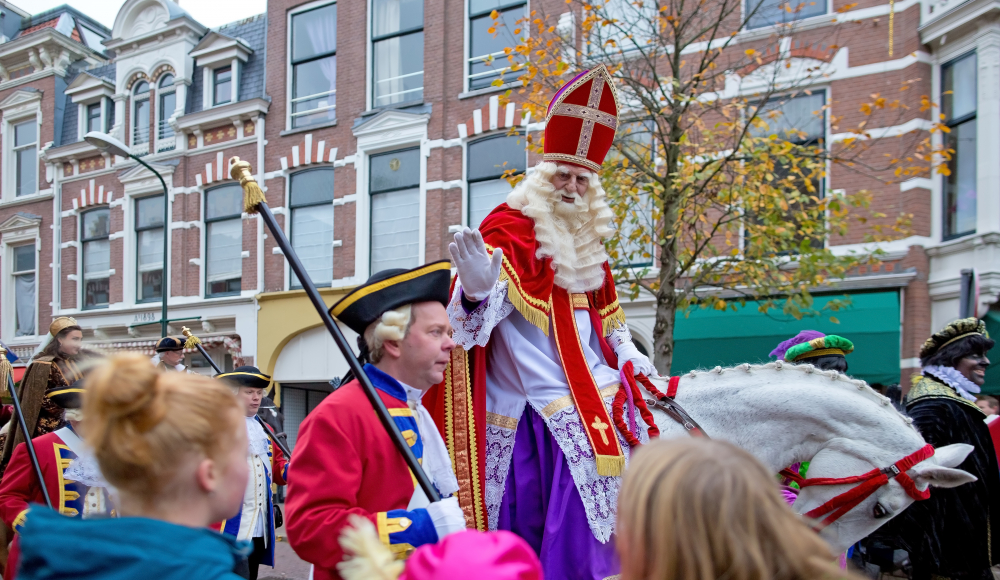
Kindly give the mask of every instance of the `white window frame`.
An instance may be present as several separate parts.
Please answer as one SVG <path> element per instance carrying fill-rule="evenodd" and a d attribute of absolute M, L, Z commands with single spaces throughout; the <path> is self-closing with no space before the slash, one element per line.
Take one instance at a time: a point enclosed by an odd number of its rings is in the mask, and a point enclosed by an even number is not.
<path fill-rule="evenodd" d="M 203 66 L 203 110 L 227 106 L 239 101 L 239 86 L 241 75 L 242 61 L 238 58 L 233 58 L 230 62 L 225 62 L 213 63 L 215 66 Z M 231 91 L 230 100 L 224 103 L 215 104 L 215 74 L 218 70 L 227 67 L 231 67 Z"/>
<path fill-rule="evenodd" d="M 316 0 L 316 1 L 299 6 L 289 10 L 286 16 L 286 106 L 286 118 L 285 131 L 293 130 L 292 122 L 294 71 L 294 66 L 292 62 L 292 49 L 293 37 L 292 20 L 294 15 L 338 3 L 337 0 Z M 309 125 L 298 128 L 304 130 L 315 125 Z M 336 97 L 336 89 L 331 93 Z M 336 112 L 336 104 L 332 108 Z M 326 123 L 318 123 L 316 125 L 323 125 Z M 338 21 L 339 19 L 339 6 L 338 8 Z M 331 123 L 336 123 L 336 118 Z"/>
<path fill-rule="evenodd" d="M 366 59 L 367 65 L 366 100 L 368 104 L 367 110 L 382 108 L 392 108 L 407 104 L 418 104 L 418 102 L 425 102 L 423 91 L 426 87 L 426 77 L 424 77 L 424 84 L 421 88 L 421 101 L 414 100 L 410 101 L 402 101 L 381 106 L 376 106 L 374 86 L 376 80 L 374 74 L 373 7 L 375 2 L 370 0 L 367 4 L 366 27 Z M 422 26 L 420 32 L 426 34 L 426 23 L 427 15 L 425 6 Z M 426 53 L 425 51 L 423 67 L 420 73 L 424 74 L 426 70 Z M 414 30 L 407 33 L 396 35 L 399 37 L 418 32 Z M 426 35 L 424 39 L 426 44 Z"/>
<path fill-rule="evenodd" d="M 162 301 L 162 296 L 156 299 L 142 301 L 139 297 L 140 290 L 139 277 L 139 236 L 140 232 L 137 228 L 138 218 L 138 203 L 144 199 L 160 197 L 164 193 L 151 192 L 146 194 L 131 196 L 125 200 L 130 206 L 129 231 L 131 235 L 126 238 L 131 245 L 133 252 L 123 252 L 123 254 L 133 254 L 125 259 L 131 260 L 131 268 L 123 267 L 124 272 L 131 271 L 131 278 L 133 287 L 132 300 L 135 304 L 143 304 L 154 303 Z M 161 292 L 166 290 L 166 282 L 165 277 L 161 283 Z M 163 227 L 169 231 L 169 226 L 165 217 Z M 141 229 L 141 231 L 146 231 L 158 229 L 155 227 Z M 161 271 L 163 267 L 161 262 Z"/>
<path fill-rule="evenodd" d="M 164 72 L 157 80 L 155 90 L 155 100 L 153 103 L 153 110 L 156 121 L 155 127 L 151 128 L 155 145 L 155 151 L 158 153 L 165 150 L 174 149 L 176 145 L 177 132 L 170 126 L 172 134 L 166 137 L 161 137 L 161 124 L 169 121 L 177 107 L 176 99 L 174 111 L 167 111 L 165 117 L 163 111 L 160 110 L 162 97 L 170 94 L 174 94 L 177 100 L 179 96 L 177 89 L 177 76 L 172 72 Z M 161 88 L 161 80 L 168 75 L 174 77 L 174 83 L 165 88 Z"/>
<path fill-rule="evenodd" d="M 2 319 L 2 335 L 6 343 L 35 342 L 39 334 L 39 317 L 40 293 L 41 285 L 39 281 L 41 242 L 39 231 L 41 220 L 30 220 L 31 225 L 26 225 L 10 230 L 2 232 L 0 239 L 0 253 L 4 266 L 4 271 L 0 285 L 0 292 L 5 297 L 0 312 Z M 35 270 L 36 275 L 35 308 L 36 317 L 35 322 L 35 336 L 13 337 L 16 331 L 15 324 L 16 319 L 13 300 L 15 296 L 13 274 L 13 247 L 25 245 L 30 243 L 34 244 L 36 253 Z"/>
<path fill-rule="evenodd" d="M 471 45 L 472 41 L 471 34 L 471 15 L 470 6 L 471 0 L 465 0 L 464 5 L 465 14 L 464 17 L 464 48 L 463 53 L 464 57 L 463 66 L 463 90 L 465 94 L 474 91 L 479 95 L 479 91 L 488 92 L 492 90 L 500 91 L 512 83 L 516 82 L 517 78 L 505 78 L 505 82 L 503 86 L 497 87 L 489 86 L 476 89 L 471 88 L 471 78 L 469 72 L 469 67 L 472 60 L 480 57 L 470 55 L 472 49 Z M 530 15 L 530 0 L 524 0 L 524 7 L 525 15 Z M 529 27 L 525 24 L 522 34 L 527 35 L 529 31 Z M 515 8 L 513 5 L 509 10 Z M 515 23 L 506 23 L 512 25 Z M 513 28 L 511 33 L 513 36 Z M 505 70 L 510 67 L 505 67 Z"/>
<path fill-rule="evenodd" d="M 818 23 L 828 24 L 829 16 L 834 13 L 833 0 L 809 0 L 814 1 L 818 4 L 822 2 L 826 4 L 826 9 L 824 13 L 799 19 L 794 21 L 794 26 L 801 26 L 805 23 L 810 24 L 815 22 Z M 742 33 L 755 33 L 761 31 L 766 31 L 770 32 L 780 24 L 773 23 L 758 27 L 751 28 L 744 21 L 744 26 L 741 30 Z M 743 0 L 741 8 L 741 22 L 746 20 L 746 16 L 749 12 L 748 3 L 762 1 L 764 0 Z M 794 0 L 787 0 L 790 5 Z"/>
<path fill-rule="evenodd" d="M 291 203 L 291 180 L 293 173 L 289 172 L 285 177 L 285 195 L 284 208 L 286 220 L 283 229 L 286 233 L 290 244 L 292 243 L 292 220 L 294 209 Z M 342 240 L 336 240 L 336 218 L 337 212 L 336 207 L 344 204 L 343 199 L 336 198 L 336 188 L 331 203 L 334 214 L 332 250 L 335 252 L 337 248 L 342 246 Z M 284 290 L 292 290 L 291 284 L 292 272 L 286 259 L 284 262 Z M 322 168 L 328 168 L 334 172 L 334 181 L 336 184 L 336 171 L 333 165 L 319 165 L 321 166 L 305 169 L 308 170 Z M 337 283 L 337 278 L 331 273 L 331 285 L 335 286 Z M 310 207 L 318 207 L 323 204 L 316 204 Z M 294 173 L 299 173 L 304 172 L 300 170 Z"/>
<path fill-rule="evenodd" d="M 243 272 L 242 259 L 244 259 L 241 241 L 241 266 L 240 273 L 241 287 L 240 292 L 231 294 L 226 293 L 210 296 L 208 290 L 207 270 L 209 253 L 208 246 L 209 239 L 208 234 L 210 224 L 230 220 L 239 219 L 242 234 L 243 223 L 247 218 L 247 214 L 242 212 L 239 218 L 234 217 L 221 219 L 213 218 L 209 223 L 207 216 L 207 198 L 210 192 L 234 184 L 225 182 L 207 187 L 202 187 L 199 191 L 200 195 L 201 217 L 199 226 L 201 230 L 200 257 L 202 265 L 200 269 L 201 275 L 201 288 L 200 297 L 204 300 L 208 300 L 241 296 L 243 292 L 242 288 Z"/>
<path fill-rule="evenodd" d="M 111 267 L 111 245 L 113 232 L 111 232 L 111 207 L 107 204 L 85 208 L 87 210 L 78 212 L 77 225 L 78 263 L 77 267 L 78 277 L 78 310 L 84 311 L 109 309 L 111 305 L 111 279 L 116 273 L 115 269 Z M 109 232 L 107 238 L 109 246 L 108 250 L 109 260 L 109 269 L 89 277 L 92 279 L 108 277 L 109 289 L 108 304 L 89 308 L 86 305 L 86 286 L 88 278 L 85 271 L 85 248 L 84 235 L 84 215 L 99 210 L 109 210 Z"/>
<path fill-rule="evenodd" d="M 477 136 L 473 139 L 468 139 L 462 148 L 463 152 L 463 172 L 462 179 L 463 183 L 462 226 L 472 227 L 469 220 L 471 208 L 471 201 L 470 197 L 472 184 L 469 180 L 469 172 L 468 170 L 471 159 L 469 153 L 470 146 L 474 144 L 493 138 L 498 138 L 504 136 L 508 136 L 506 131 Z M 524 164 L 525 170 L 525 176 L 530 169 L 528 153 L 526 145 L 527 133 L 526 131 L 519 130 L 517 136 L 525 142 L 525 160 Z M 481 183 L 490 180 L 478 180 L 474 183 Z"/>
<path fill-rule="evenodd" d="M 143 100 L 150 101 L 153 88 L 152 83 L 147 79 L 140 79 L 135 82 L 133 86 L 129 91 L 129 144 L 133 154 L 144 154 L 148 152 L 152 137 L 153 127 L 149 125 L 149 130 L 150 134 L 145 142 L 137 143 L 135 139 L 136 135 L 135 131 L 137 118 L 136 111 L 136 106 L 138 102 Z M 135 92 L 135 87 L 141 82 L 145 82 L 149 86 L 149 90 L 139 96 Z M 150 102 L 150 107 L 154 104 Z"/>
<path fill-rule="evenodd" d="M 16 130 L 17 126 L 31 123 L 32 119 L 29 117 L 18 121 L 12 122 L 10 126 L 11 130 L 11 157 L 13 161 L 12 167 L 14 194 L 14 198 L 24 198 L 39 194 L 41 184 L 39 176 L 39 143 L 41 139 L 40 133 L 41 127 L 35 120 L 35 141 L 31 143 L 20 145 L 16 145 Z M 22 151 L 26 151 L 31 149 L 35 149 L 35 167 L 34 174 L 36 187 L 34 192 L 25 193 L 18 195 L 17 190 L 17 181 L 19 168 L 17 162 L 17 154 Z"/>
<path fill-rule="evenodd" d="M 18 99 L 15 103 L 0 109 L 0 134 L 2 134 L 2 149 L 4 154 L 0 156 L 0 175 L 2 179 L 0 186 L 0 199 L 4 202 L 20 201 L 42 195 L 42 182 L 39 176 L 35 194 L 16 197 L 16 187 L 15 156 L 13 152 L 14 136 L 14 126 L 33 118 L 37 122 L 36 135 L 36 170 L 40 170 L 40 149 L 39 145 L 42 141 L 41 131 L 43 126 L 43 116 L 41 108 L 42 92 L 26 94 L 22 91 L 17 91 L 5 100 Z"/>

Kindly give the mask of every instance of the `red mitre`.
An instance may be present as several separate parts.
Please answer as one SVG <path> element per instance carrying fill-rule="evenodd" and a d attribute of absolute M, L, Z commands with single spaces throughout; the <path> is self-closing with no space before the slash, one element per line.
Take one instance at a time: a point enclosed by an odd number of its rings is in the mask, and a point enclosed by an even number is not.
<path fill-rule="evenodd" d="M 611 77 L 605 66 L 601 64 L 594 69 L 581 73 L 558 91 L 548 107 L 544 135 L 544 160 L 572 164 L 597 172 L 601 167 L 614 139 L 618 123 L 619 107 L 618 96 Z"/>

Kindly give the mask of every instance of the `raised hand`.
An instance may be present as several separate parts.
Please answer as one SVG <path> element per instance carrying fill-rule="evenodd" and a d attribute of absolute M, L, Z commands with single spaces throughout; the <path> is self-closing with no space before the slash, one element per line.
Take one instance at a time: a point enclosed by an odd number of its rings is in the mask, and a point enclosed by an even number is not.
<path fill-rule="evenodd" d="M 491 256 L 479 231 L 466 228 L 462 231 L 455 234 L 454 241 L 449 244 L 449 251 L 456 267 L 463 291 L 468 298 L 475 301 L 480 301 L 487 298 L 499 278 L 503 255 L 503 250 L 498 248 L 493 251 Z"/>

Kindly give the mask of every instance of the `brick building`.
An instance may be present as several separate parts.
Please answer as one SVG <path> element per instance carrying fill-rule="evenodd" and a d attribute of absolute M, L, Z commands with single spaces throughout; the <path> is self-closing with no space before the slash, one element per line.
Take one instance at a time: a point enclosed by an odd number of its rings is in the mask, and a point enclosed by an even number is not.
<path fill-rule="evenodd" d="M 1 0 L 3 41 L 0 45 L 0 337 L 24 357 L 42 340 L 52 316 L 75 315 L 92 346 L 149 353 L 159 331 L 159 302 L 167 292 L 175 332 L 189 325 L 227 366 L 255 363 L 279 381 L 292 444 L 299 420 L 331 389 L 327 382 L 347 369 L 259 218 L 242 214 L 239 189 L 226 170 L 232 155 L 250 161 L 273 210 L 329 304 L 377 270 L 446 258 L 450 235 L 464 225 L 473 226 L 510 191 L 498 167 L 526 169 L 537 161 L 508 130 L 540 131 L 544 120 L 525 117 L 515 103 L 500 106 L 492 70 L 482 59 L 507 44 L 487 32 L 494 7 L 514 16 L 534 7 L 521 0 L 372 0 L 368 2 L 270 0 L 266 13 L 214 29 L 206 28 L 171 0 L 127 0 L 110 30 L 65 6 L 33 17 Z M 851 294 L 854 304 L 841 323 L 763 321 L 750 309 L 735 313 L 696 312 L 678 323 L 676 369 L 707 364 L 705 344 L 726 344 L 734 363 L 756 358 L 782 339 L 807 326 L 850 335 L 874 362 L 851 369 L 872 382 L 903 382 L 915 370 L 918 347 L 930 332 L 958 315 L 958 272 L 975 266 L 981 279 L 980 314 L 986 316 L 1000 294 L 1000 165 L 995 158 L 1000 150 L 1000 26 L 988 3 L 905 0 L 896 2 L 827 0 L 803 11 L 799 35 L 820 34 L 836 20 L 856 23 L 829 55 L 803 52 L 795 58 L 827 67 L 827 75 L 798 106 L 814 109 L 830 103 L 834 115 L 849 115 L 858 97 L 917 78 L 915 94 L 955 91 L 946 111 L 957 151 L 950 179 L 939 176 L 875 188 L 875 210 L 914 213 L 914 236 L 885 245 L 886 263 L 823 290 L 833 295 Z M 167 216 L 159 179 L 134 161 L 104 154 L 81 139 L 91 129 L 111 133 L 162 175 L 167 187 Z M 652 346 L 653 299 L 642 297 L 625 305 L 634 337 L 643 350 Z M 873 185 L 834 169 L 827 187 L 849 191 Z M 914 112 L 901 126 L 876 128 L 889 134 L 929 128 L 928 116 Z M 740 35 L 749 44 L 770 36 L 772 23 L 764 16 Z M 831 242 L 840 252 L 860 247 L 861 231 Z M 893 10 L 895 57 L 888 56 L 885 20 Z M 169 276 L 162 276 L 164 227 L 168 235 Z M 553 14 L 569 9 L 560 1 L 544 7 Z M 827 121 L 816 133 L 836 141 Z M 205 368 L 193 352 L 188 362 Z"/>

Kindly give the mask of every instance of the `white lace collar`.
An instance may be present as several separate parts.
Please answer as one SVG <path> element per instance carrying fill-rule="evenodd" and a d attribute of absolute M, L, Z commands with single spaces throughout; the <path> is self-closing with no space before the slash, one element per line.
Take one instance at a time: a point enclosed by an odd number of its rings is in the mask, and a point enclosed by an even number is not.
<path fill-rule="evenodd" d="M 981 387 L 972 382 L 953 367 L 949 367 L 938 365 L 929 365 L 922 368 L 922 373 L 925 375 L 929 374 L 956 390 L 957 393 L 965 399 L 974 402 L 977 400 L 973 394 L 981 393 Z"/>

